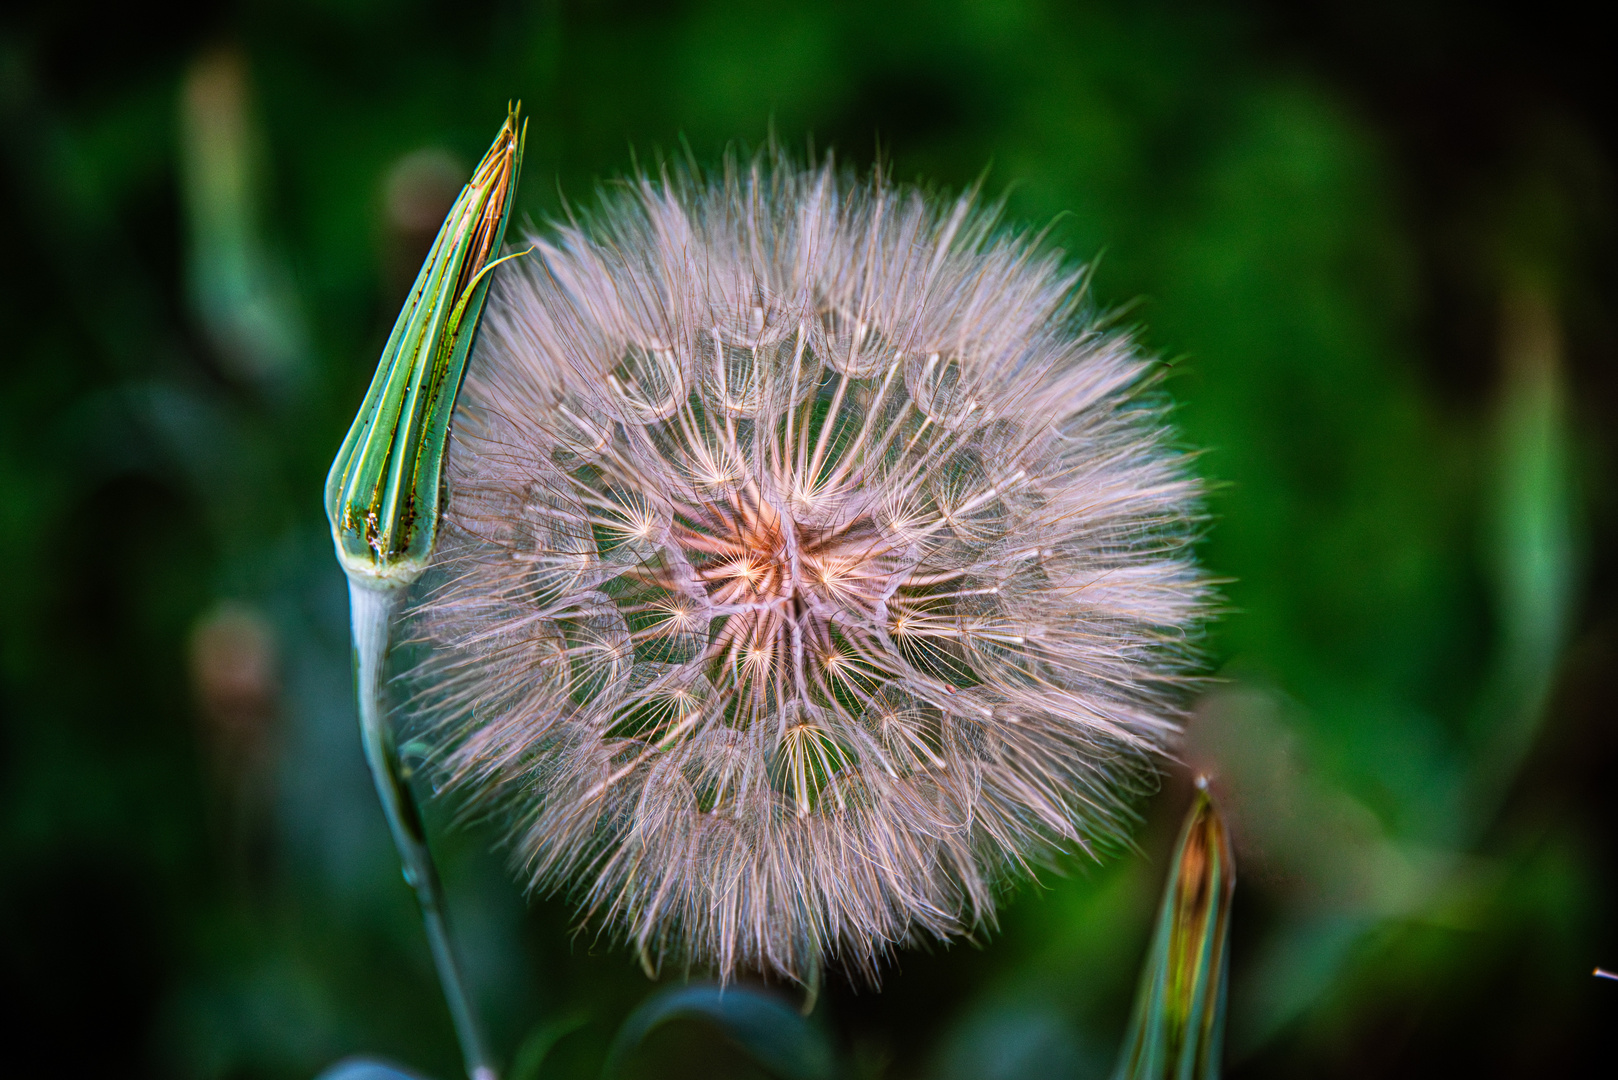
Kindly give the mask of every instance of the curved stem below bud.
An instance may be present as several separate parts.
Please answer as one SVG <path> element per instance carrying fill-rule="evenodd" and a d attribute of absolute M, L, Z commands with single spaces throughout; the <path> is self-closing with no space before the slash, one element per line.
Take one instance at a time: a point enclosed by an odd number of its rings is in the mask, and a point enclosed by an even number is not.
<path fill-rule="evenodd" d="M 356 690 L 364 751 L 408 883 L 415 891 L 437 973 L 447 1002 L 470 1080 L 496 1080 L 497 1074 L 455 955 L 447 921 L 441 883 L 427 841 L 420 813 L 402 767 L 387 712 L 384 691 L 385 662 L 390 648 L 391 623 L 407 592 L 407 586 L 380 587 L 356 574 L 349 577 Z"/>

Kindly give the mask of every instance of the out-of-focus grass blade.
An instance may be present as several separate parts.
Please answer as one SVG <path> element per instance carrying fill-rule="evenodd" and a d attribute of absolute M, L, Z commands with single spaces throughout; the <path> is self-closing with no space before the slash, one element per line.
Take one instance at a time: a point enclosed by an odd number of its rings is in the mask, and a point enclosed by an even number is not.
<path fill-rule="evenodd" d="M 454 404 L 490 282 L 489 272 L 504 234 L 518 180 L 525 130 L 514 107 L 495 141 L 451 209 L 401 311 L 363 404 L 328 474 L 325 497 L 339 559 L 349 575 L 381 588 L 408 583 L 421 573 L 434 546 L 439 515 L 442 467 Z"/>
<path fill-rule="evenodd" d="M 522 1043 L 515 1055 L 505 1080 L 537 1080 L 542 1064 L 553 1047 L 562 1039 L 581 1028 L 588 1021 L 584 1015 L 575 1014 L 543 1022 L 531 1030 Z"/>
<path fill-rule="evenodd" d="M 1200 780 L 1197 794 L 1182 830 L 1138 991 L 1129 1034 L 1114 1075 L 1114 1080 L 1210 1080 L 1219 1077 L 1224 1030 L 1227 977 L 1227 938 L 1235 867 L 1225 826 L 1205 786 Z"/>
<path fill-rule="evenodd" d="M 290 275 L 263 238 L 259 217 L 260 134 L 251 109 L 247 60 L 238 49 L 225 48 L 207 51 L 194 62 L 186 77 L 180 115 L 182 140 L 183 185 L 190 235 L 187 275 L 191 302 L 224 367 L 232 374 L 266 388 L 285 392 L 304 377 L 308 358 L 307 333 Z"/>
<path fill-rule="evenodd" d="M 602 1074 L 608 1080 L 620 1075 L 631 1054 L 654 1029 L 674 1019 L 701 1019 L 713 1024 L 771 1073 L 785 1080 L 829 1080 L 834 1071 L 834 1055 L 824 1037 L 793 1007 L 773 997 L 737 986 L 694 985 L 671 988 L 650 998 L 630 1015 L 615 1037 Z"/>
<path fill-rule="evenodd" d="M 1502 385 L 1495 437 L 1491 539 L 1499 649 L 1479 720 L 1470 815 L 1474 838 L 1491 821 L 1537 735 L 1575 615 L 1580 566 L 1562 330 L 1552 293 L 1524 282 L 1506 293 L 1501 340 Z"/>

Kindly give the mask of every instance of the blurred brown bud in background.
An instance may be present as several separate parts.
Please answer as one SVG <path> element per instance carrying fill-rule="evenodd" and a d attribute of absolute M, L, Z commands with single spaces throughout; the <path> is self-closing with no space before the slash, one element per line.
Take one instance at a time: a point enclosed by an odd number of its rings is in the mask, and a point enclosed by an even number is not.
<path fill-rule="evenodd" d="M 459 194 L 468 174 L 468 168 L 450 152 L 440 147 L 425 147 L 402 155 L 388 170 L 383 181 L 382 223 L 383 271 L 390 301 L 398 301 L 404 297 L 431 248 L 434 239 Z"/>
<path fill-rule="evenodd" d="M 251 800 L 253 792 L 259 788 L 271 759 L 281 694 L 278 642 L 273 628 L 259 610 L 238 602 L 224 601 L 201 617 L 192 632 L 189 650 L 189 669 L 202 737 L 214 778 L 229 798 Z"/>

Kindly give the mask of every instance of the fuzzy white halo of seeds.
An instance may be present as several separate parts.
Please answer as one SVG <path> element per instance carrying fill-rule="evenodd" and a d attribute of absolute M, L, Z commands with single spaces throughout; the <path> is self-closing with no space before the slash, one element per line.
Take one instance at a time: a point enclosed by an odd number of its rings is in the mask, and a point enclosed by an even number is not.
<path fill-rule="evenodd" d="M 1170 443 L 1149 365 L 1126 339 L 1085 319 L 1080 273 L 974 204 L 763 156 L 706 178 L 685 172 L 623 184 L 592 219 L 533 238 L 535 253 L 502 269 L 462 393 L 450 457 L 448 510 L 433 581 L 411 614 L 424 653 L 415 718 L 450 786 L 510 817 L 514 855 L 533 888 L 570 890 L 597 924 L 630 941 L 647 959 L 810 979 L 826 957 L 871 977 L 885 952 L 923 936 L 947 937 L 992 919 L 997 890 L 1057 852 L 1119 836 L 1133 795 L 1170 739 L 1210 592 L 1189 551 L 1200 513 L 1200 487 Z"/>

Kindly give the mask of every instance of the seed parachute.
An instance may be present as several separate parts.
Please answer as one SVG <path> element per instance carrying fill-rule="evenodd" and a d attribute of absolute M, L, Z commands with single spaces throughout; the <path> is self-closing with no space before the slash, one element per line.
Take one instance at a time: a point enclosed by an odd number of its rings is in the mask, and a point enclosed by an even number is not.
<path fill-rule="evenodd" d="M 1083 306 L 1082 273 L 1030 239 L 1006 232 L 970 197 L 952 200 L 764 155 L 707 177 L 680 172 L 623 184 L 593 217 L 531 238 L 533 253 L 509 265 L 492 293 L 455 418 L 444 529 L 431 580 L 411 615 L 426 658 L 415 673 L 415 723 L 449 786 L 510 818 L 513 855 L 533 888 L 570 891 L 595 922 L 633 943 L 647 960 L 810 980 L 828 958 L 872 978 L 884 953 L 919 936 L 947 937 L 992 919 L 996 890 L 1059 852 L 1117 838 L 1156 754 L 1168 746 L 1211 593 L 1189 550 L 1200 522 L 1200 487 L 1171 443 L 1152 369 L 1126 336 L 1097 327 Z"/>

